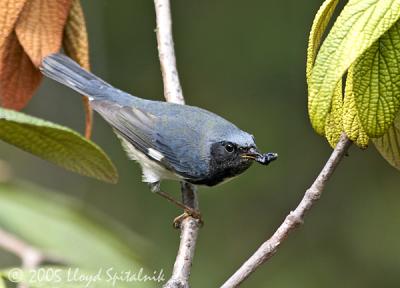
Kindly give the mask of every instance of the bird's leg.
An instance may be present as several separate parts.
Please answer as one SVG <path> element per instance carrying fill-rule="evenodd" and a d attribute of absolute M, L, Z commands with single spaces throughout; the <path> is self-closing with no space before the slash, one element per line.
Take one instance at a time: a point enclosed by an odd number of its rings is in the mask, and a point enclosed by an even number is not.
<path fill-rule="evenodd" d="M 154 183 L 149 183 L 150 190 L 154 193 L 155 193 L 166 199 L 180 208 L 184 210 L 183 214 L 175 218 L 173 222 L 173 226 L 176 228 L 180 228 L 180 224 L 183 220 L 184 219 L 188 217 L 192 217 L 199 220 L 200 223 L 202 223 L 201 213 L 197 210 L 190 207 L 179 201 L 174 198 L 169 194 L 160 190 L 160 185 L 159 181 Z"/>
<path fill-rule="evenodd" d="M 161 191 L 158 191 L 154 193 L 156 193 L 169 201 L 179 207 L 183 209 L 189 216 L 193 216 L 194 218 L 198 218 L 200 217 L 200 213 L 194 209 L 173 198 L 171 195 L 165 192 Z"/>

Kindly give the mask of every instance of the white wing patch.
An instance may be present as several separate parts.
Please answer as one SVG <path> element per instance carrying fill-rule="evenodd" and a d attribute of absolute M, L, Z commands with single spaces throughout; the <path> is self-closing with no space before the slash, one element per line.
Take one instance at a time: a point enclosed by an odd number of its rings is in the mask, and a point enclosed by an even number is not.
<path fill-rule="evenodd" d="M 161 161 L 164 157 L 164 155 L 160 152 L 152 148 L 149 148 L 148 151 L 148 155 L 152 158 L 158 161 Z"/>
<path fill-rule="evenodd" d="M 138 150 L 131 144 L 121 136 L 117 133 L 116 133 L 121 142 L 124 149 L 127 153 L 129 158 L 136 161 L 141 165 L 142 171 L 142 181 L 148 183 L 156 183 L 164 179 L 178 180 L 182 180 L 181 177 L 169 171 L 154 161 L 150 159 L 144 154 Z M 149 147 L 148 151 L 148 155 L 154 159 L 158 161 L 163 158 L 164 158 L 163 154 L 156 150 Z"/>

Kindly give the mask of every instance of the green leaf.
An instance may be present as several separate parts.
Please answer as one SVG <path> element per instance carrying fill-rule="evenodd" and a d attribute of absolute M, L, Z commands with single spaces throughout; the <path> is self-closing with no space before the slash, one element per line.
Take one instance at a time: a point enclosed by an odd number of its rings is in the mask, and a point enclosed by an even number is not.
<path fill-rule="evenodd" d="M 323 35 L 329 22 L 336 7 L 338 3 L 338 0 L 326 0 L 321 6 L 318 11 L 314 19 L 310 33 L 309 38 L 307 53 L 307 63 L 306 70 L 307 80 L 309 80 L 317 52 L 319 48 L 321 41 Z"/>
<path fill-rule="evenodd" d="M 117 269 L 138 269 L 142 266 L 138 262 L 138 256 L 132 251 L 139 251 L 150 248 L 139 237 L 86 204 L 57 193 L 53 191 L 47 191 L 42 188 L 34 187 L 33 185 L 23 184 L 14 185 L 0 184 L 0 227 L 14 234 L 42 251 L 66 264 L 85 268 L 96 269 L 100 267 L 113 267 Z"/>
<path fill-rule="evenodd" d="M 339 81 L 334 94 L 332 104 L 332 109 L 327 118 L 326 119 L 327 122 L 325 126 L 325 134 L 328 141 L 332 148 L 335 148 L 338 142 L 343 131 L 343 108 L 342 81 Z"/>
<path fill-rule="evenodd" d="M 400 108 L 400 22 L 398 22 L 390 29 L 364 53 L 356 60 L 354 66 L 353 89 L 358 112 L 363 128 L 370 137 L 381 137 L 392 124 L 396 114 Z"/>
<path fill-rule="evenodd" d="M 331 109 L 333 95 L 337 84 L 351 64 L 362 54 L 400 18 L 400 1 L 390 0 L 350 0 L 344 8 L 322 45 L 316 58 L 309 82 L 309 101 L 308 106 L 310 118 L 314 128 L 319 134 L 324 134 L 325 128 L 326 118 Z"/>
<path fill-rule="evenodd" d="M 348 71 L 346 79 L 345 95 L 344 99 L 343 108 L 343 127 L 344 131 L 349 138 L 351 140 L 359 147 L 363 149 L 367 148 L 369 140 L 368 136 L 365 132 L 361 124 L 355 102 L 353 91 L 353 66 L 351 66 Z"/>
<path fill-rule="evenodd" d="M 81 136 L 76 132 L 68 128 L 46 121 L 18 112 L 6 109 L 0 108 L 0 139 L 44 159 L 59 165 L 67 169 L 86 176 L 113 183 L 117 182 L 118 174 L 113 164 L 106 154 L 97 145 Z"/>
<path fill-rule="evenodd" d="M 321 6 L 316 15 L 310 32 L 307 53 L 307 63 L 306 70 L 307 80 L 309 82 L 316 55 L 322 40 L 323 35 L 335 9 L 338 3 L 338 0 L 326 0 Z M 339 82 L 335 91 L 332 112 L 328 116 L 326 120 L 325 133 L 327 139 L 331 146 L 335 147 L 339 139 L 342 132 L 342 107 L 343 103 L 342 96 L 342 82 Z"/>
<path fill-rule="evenodd" d="M 382 137 L 373 139 L 372 140 L 375 146 L 382 156 L 394 167 L 400 171 L 400 116 L 397 116 L 394 122 Z"/>

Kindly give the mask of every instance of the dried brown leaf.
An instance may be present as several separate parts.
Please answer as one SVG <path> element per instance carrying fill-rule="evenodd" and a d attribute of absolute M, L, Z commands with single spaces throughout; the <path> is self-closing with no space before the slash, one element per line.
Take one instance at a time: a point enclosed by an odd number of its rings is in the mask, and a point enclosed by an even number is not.
<path fill-rule="evenodd" d="M 88 70 L 90 69 L 89 58 L 89 50 L 88 37 L 87 33 L 85 20 L 83 12 L 81 5 L 80 0 L 73 0 L 67 22 L 65 26 L 63 44 L 66 54 L 79 63 L 83 67 Z"/>
<path fill-rule="evenodd" d="M 72 0 L 28 0 L 17 21 L 15 29 L 19 40 L 24 49 L 29 56 L 36 67 L 39 67 L 43 58 L 48 55 L 60 51 L 64 28 L 70 9 Z"/>
<path fill-rule="evenodd" d="M 19 15 L 23 8 L 27 0 L 1 0 L 0 3 L 0 49 L 2 48 L 9 35 L 10 35 L 14 28 Z"/>
<path fill-rule="evenodd" d="M 73 0 L 69 16 L 67 22 L 65 26 L 63 42 L 63 46 L 66 53 L 69 56 L 73 59 L 83 67 L 88 70 L 90 69 L 89 56 L 89 46 L 85 20 L 80 0 Z M 92 110 L 89 104 L 89 99 L 85 96 L 83 98 L 83 103 L 85 111 L 86 118 L 85 119 L 85 134 L 86 138 L 90 138 L 91 136 L 93 116 L 92 118 Z"/>
<path fill-rule="evenodd" d="M 0 54 L 0 100 L 3 107 L 19 110 L 23 108 L 31 98 L 39 85 L 42 77 L 42 75 L 39 70 L 35 67 L 30 59 L 18 41 L 16 34 L 13 31 L 7 38 L 3 48 L 3 53 Z"/>

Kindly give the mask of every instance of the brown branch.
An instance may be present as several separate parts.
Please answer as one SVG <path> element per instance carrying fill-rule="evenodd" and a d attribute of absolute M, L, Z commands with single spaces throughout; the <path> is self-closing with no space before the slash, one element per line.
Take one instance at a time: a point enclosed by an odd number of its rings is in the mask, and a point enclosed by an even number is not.
<path fill-rule="evenodd" d="M 329 159 L 312 185 L 305 193 L 303 198 L 295 210 L 290 212 L 283 222 L 275 232 L 270 239 L 264 242 L 252 256 L 220 287 L 223 288 L 227 288 L 238 287 L 245 280 L 259 267 L 268 260 L 275 254 L 282 243 L 296 227 L 303 223 L 303 220 L 306 213 L 319 199 L 330 177 L 347 151 L 352 142 L 343 133 L 336 147 L 333 151 Z"/>
<path fill-rule="evenodd" d="M 156 30 L 159 56 L 164 86 L 164 95 L 167 101 L 179 104 L 185 104 L 183 95 L 176 66 L 176 61 L 172 31 L 172 25 L 170 4 L 169 0 L 154 0 L 156 14 L 157 28 Z M 172 275 L 170 280 L 163 286 L 169 288 L 188 288 L 191 268 L 195 250 L 199 227 L 199 221 L 191 217 L 187 217 L 182 222 L 180 226 L 181 230 L 180 244 L 174 266 Z M 198 210 L 198 203 L 196 190 L 193 185 L 182 182 L 182 199 L 184 204 L 194 209 Z"/>

